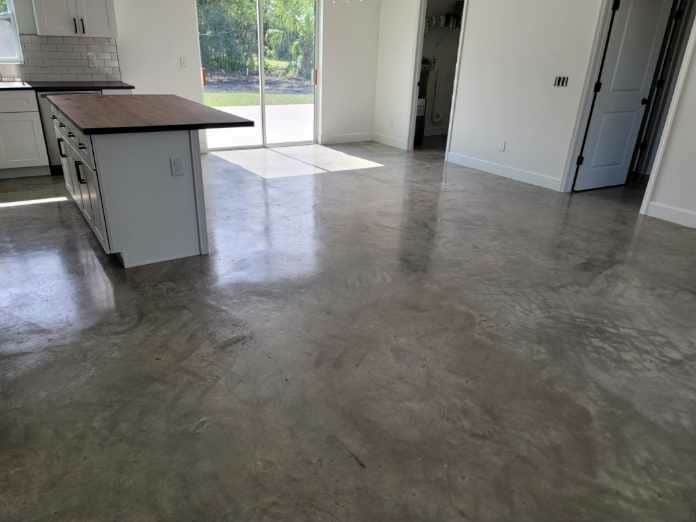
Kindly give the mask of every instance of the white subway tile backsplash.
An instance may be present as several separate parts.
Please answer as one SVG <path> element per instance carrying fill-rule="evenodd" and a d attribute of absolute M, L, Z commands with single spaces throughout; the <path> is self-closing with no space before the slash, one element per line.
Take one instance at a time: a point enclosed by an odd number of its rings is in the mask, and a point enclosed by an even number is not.
<path fill-rule="evenodd" d="M 0 74 L 4 80 L 15 79 L 43 81 L 58 80 L 120 80 L 121 76 L 116 45 L 112 38 L 66 37 L 27 35 L 20 35 L 25 64 L 16 65 L 10 64 L 0 64 Z"/>

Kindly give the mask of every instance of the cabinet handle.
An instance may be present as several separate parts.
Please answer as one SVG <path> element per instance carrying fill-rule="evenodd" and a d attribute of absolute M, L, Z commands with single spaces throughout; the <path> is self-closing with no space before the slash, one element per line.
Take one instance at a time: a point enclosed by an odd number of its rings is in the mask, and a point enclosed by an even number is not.
<path fill-rule="evenodd" d="M 86 34 L 86 30 L 85 25 L 84 18 L 80 18 L 80 20 L 82 28 L 82 33 L 85 34 Z"/>
<path fill-rule="evenodd" d="M 58 138 L 57 141 L 58 146 L 59 154 L 61 158 L 66 158 L 68 157 L 63 150 L 62 145 L 64 141 L 62 138 Z"/>
<path fill-rule="evenodd" d="M 59 125 L 60 128 L 64 128 L 67 126 L 62 122 L 60 122 Z"/>
<path fill-rule="evenodd" d="M 57 120 L 57 117 L 55 115 L 51 115 L 51 119 L 53 120 Z"/>
<path fill-rule="evenodd" d="M 83 176 L 80 168 L 83 164 L 83 162 L 79 161 L 75 161 L 75 165 L 78 182 L 81 184 L 87 184 L 87 181 Z"/>
<path fill-rule="evenodd" d="M 68 132 L 68 135 L 67 133 L 68 138 L 75 138 L 75 134 L 72 132 Z"/>
<path fill-rule="evenodd" d="M 81 150 L 86 150 L 87 148 L 83 143 L 79 143 L 78 145 L 78 149 Z"/>
<path fill-rule="evenodd" d="M 78 30 L 77 19 L 74 17 L 73 16 L 74 30 L 75 34 L 78 34 Z"/>

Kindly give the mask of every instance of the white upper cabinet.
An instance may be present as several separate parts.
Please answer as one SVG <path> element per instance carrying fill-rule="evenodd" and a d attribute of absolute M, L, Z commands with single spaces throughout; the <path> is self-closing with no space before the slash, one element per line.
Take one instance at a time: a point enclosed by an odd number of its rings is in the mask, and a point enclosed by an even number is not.
<path fill-rule="evenodd" d="M 38 35 L 56 35 L 61 36 L 78 35 L 78 30 L 77 19 L 75 11 L 75 0 L 34 0 L 34 9 Z"/>
<path fill-rule="evenodd" d="M 87 36 L 102 37 L 110 37 L 114 34 L 113 30 L 111 0 L 76 0 L 77 7 L 77 11 L 79 15 L 79 30 L 84 32 Z"/>
<path fill-rule="evenodd" d="M 114 36 L 112 13 L 112 0 L 33 0 L 38 35 L 65 36 L 83 36 L 110 37 Z"/>

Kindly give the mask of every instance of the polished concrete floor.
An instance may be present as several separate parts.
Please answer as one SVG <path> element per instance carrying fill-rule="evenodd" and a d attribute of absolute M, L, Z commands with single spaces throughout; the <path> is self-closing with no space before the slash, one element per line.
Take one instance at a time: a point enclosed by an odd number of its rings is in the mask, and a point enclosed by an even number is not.
<path fill-rule="evenodd" d="M 212 255 L 125 270 L 103 254 L 75 208 L 68 202 L 0 208 L 0 511 L 1 521 L 153 521 L 540 522 L 694 522 L 696 507 L 696 231 L 638 216 L 639 193 L 612 190 L 568 196 L 444 164 L 438 152 L 410 154 L 366 143 L 339 149 L 385 166 L 379 168 L 266 180 L 211 155 L 206 175 Z M 36 199 L 63 194 L 57 181 L 44 179 L 0 182 L 2 200 Z"/>

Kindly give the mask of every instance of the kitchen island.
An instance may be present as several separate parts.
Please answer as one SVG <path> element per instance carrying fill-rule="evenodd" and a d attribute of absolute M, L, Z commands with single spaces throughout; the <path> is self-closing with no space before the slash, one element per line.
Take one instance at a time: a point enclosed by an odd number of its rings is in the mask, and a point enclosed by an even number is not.
<path fill-rule="evenodd" d="M 106 253 L 119 255 L 125 268 L 208 253 L 206 218 L 198 131 L 202 129 L 253 126 L 253 122 L 173 95 L 98 96 L 94 95 L 59 95 L 47 97 L 53 108 L 52 117 L 68 192 L 77 205 Z"/>

